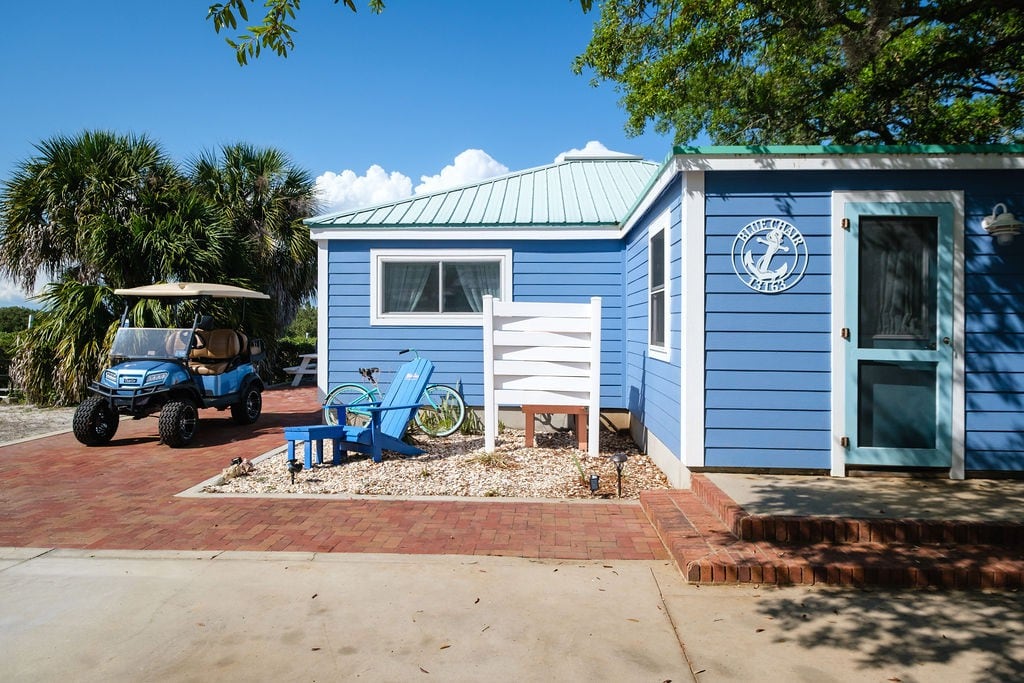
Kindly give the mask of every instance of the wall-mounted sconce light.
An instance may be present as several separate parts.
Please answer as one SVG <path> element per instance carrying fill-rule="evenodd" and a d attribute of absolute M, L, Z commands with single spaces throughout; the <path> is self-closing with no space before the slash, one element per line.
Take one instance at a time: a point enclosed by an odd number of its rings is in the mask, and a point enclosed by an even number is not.
<path fill-rule="evenodd" d="M 989 234 L 997 239 L 998 244 L 1009 244 L 1015 236 L 1019 234 L 1024 224 L 1016 218 L 1013 214 L 1008 212 L 1005 204 L 999 203 L 993 207 L 992 214 L 982 219 L 982 225 Z"/>

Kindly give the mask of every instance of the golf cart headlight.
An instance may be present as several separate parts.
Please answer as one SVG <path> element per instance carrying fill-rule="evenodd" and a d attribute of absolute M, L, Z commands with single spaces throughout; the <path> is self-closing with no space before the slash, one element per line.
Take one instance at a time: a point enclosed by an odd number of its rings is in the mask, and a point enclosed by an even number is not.
<path fill-rule="evenodd" d="M 115 385 L 117 384 L 117 377 L 116 373 L 111 370 L 106 370 L 103 374 L 103 378 L 105 382 Z"/>
<path fill-rule="evenodd" d="M 168 372 L 164 371 L 160 371 L 152 374 L 148 376 L 145 382 L 146 385 L 162 383 L 168 377 Z"/>

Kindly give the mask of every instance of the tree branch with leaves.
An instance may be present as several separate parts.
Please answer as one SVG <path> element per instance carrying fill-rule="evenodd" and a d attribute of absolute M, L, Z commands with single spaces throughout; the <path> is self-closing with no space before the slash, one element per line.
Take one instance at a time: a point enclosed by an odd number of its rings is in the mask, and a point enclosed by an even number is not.
<path fill-rule="evenodd" d="M 265 47 L 284 59 L 296 47 L 292 35 L 298 31 L 289 22 L 294 21 L 302 0 L 265 0 L 264 5 L 266 12 L 259 24 L 247 26 L 245 32 L 234 38 L 226 38 L 226 42 L 234 49 L 239 66 L 247 65 L 250 58 L 258 58 Z M 227 2 L 210 5 L 206 20 L 211 20 L 217 33 L 227 29 L 234 31 L 238 29 L 238 19 L 248 23 L 248 5 L 254 0 L 228 0 Z M 385 6 L 383 0 L 368 0 L 369 9 L 375 14 L 383 13 Z M 335 5 L 342 4 L 353 12 L 358 11 L 354 0 L 332 0 Z M 594 0 L 578 0 L 582 11 L 590 12 Z"/>
<path fill-rule="evenodd" d="M 640 134 L 650 125 L 659 133 L 672 133 L 679 144 L 706 134 L 717 144 L 1004 143 L 1024 140 L 1024 5 L 1017 0 L 755 0 L 738 4 L 731 0 L 606 0 L 589 46 L 574 62 L 576 73 L 593 73 L 592 83 L 611 82 L 622 94 L 629 134 Z"/>

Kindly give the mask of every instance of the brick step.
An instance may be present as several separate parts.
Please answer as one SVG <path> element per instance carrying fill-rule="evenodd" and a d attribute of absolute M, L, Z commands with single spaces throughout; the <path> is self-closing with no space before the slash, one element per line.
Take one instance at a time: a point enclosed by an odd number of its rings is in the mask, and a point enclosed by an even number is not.
<path fill-rule="evenodd" d="M 985 522 L 897 519 L 771 515 L 750 515 L 705 476 L 696 473 L 692 479 L 692 492 L 719 517 L 736 537 L 743 540 L 796 544 L 817 544 L 904 543 L 914 545 L 988 545 L 1024 548 L 1024 524 L 1008 522 Z"/>
<path fill-rule="evenodd" d="M 994 545 L 917 545 L 902 543 L 819 543 L 799 545 L 739 539 L 691 490 L 645 491 L 641 495 L 641 505 L 685 579 L 692 583 L 731 584 L 742 583 L 783 585 L 800 584 L 913 587 L 1018 589 L 1024 586 L 1024 557 L 1018 549 Z"/>

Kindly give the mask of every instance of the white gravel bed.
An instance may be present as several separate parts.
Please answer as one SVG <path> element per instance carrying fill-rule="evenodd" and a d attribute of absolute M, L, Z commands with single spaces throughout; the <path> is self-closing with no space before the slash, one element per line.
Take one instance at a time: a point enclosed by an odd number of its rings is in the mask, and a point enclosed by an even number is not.
<path fill-rule="evenodd" d="M 627 434 L 601 433 L 601 455 L 593 457 L 575 448 L 575 437 L 570 433 L 536 434 L 537 447 L 525 449 L 523 431 L 507 429 L 498 438 L 495 454 L 485 454 L 483 436 L 455 436 L 439 439 L 415 435 L 416 444 L 428 452 L 420 456 L 406 457 L 386 451 L 382 463 L 374 463 L 369 456 L 353 453 L 339 467 L 327 463 L 296 473 L 294 485 L 286 466 L 286 453 L 279 453 L 256 463 L 251 473 L 231 478 L 221 477 L 220 483 L 203 487 L 203 493 L 248 494 L 328 494 L 545 498 L 614 498 L 617 494 L 616 469 L 608 456 L 621 452 L 629 456 L 622 475 L 622 499 L 636 499 L 642 489 L 670 488 L 666 478 L 647 456 L 640 453 Z M 598 474 L 600 485 L 596 494 L 588 486 L 590 474 Z M 325 441 L 326 460 L 331 460 L 329 442 Z"/>
<path fill-rule="evenodd" d="M 70 431 L 75 407 L 49 408 L 40 408 L 33 405 L 23 404 L 0 404 L 0 445 L 28 439 L 56 432 L 63 432 Z"/>

